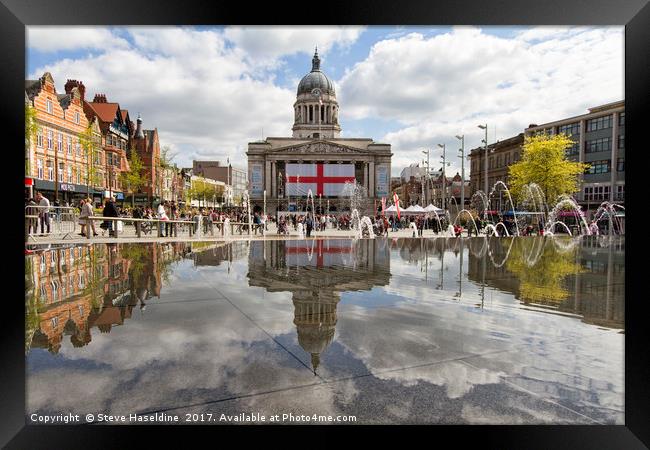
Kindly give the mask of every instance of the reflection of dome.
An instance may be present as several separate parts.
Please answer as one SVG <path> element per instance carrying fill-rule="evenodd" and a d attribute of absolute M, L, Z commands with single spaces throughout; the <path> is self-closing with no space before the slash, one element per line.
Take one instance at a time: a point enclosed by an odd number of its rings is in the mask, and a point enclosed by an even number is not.
<path fill-rule="evenodd" d="M 335 95 L 334 85 L 324 73 L 320 71 L 320 60 L 318 56 L 317 49 L 312 60 L 312 68 L 311 72 L 303 77 L 298 86 L 297 95 L 304 94 L 311 94 L 312 90 L 316 88 L 320 89 L 323 94 Z"/>
<path fill-rule="evenodd" d="M 316 292 L 312 291 L 306 292 L 302 291 L 294 293 L 294 323 L 297 327 L 298 341 L 299 345 L 307 352 L 311 354 L 312 367 L 315 372 L 320 362 L 320 354 L 327 348 L 334 338 L 335 330 L 335 326 L 337 321 L 336 312 L 336 307 L 339 300 L 338 295 L 332 295 L 328 298 L 323 296 L 324 292 Z"/>

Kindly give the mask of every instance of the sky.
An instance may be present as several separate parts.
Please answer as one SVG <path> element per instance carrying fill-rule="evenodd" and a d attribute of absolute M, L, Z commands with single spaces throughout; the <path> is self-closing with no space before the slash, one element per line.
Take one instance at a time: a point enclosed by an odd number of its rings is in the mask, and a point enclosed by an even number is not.
<path fill-rule="evenodd" d="M 422 162 L 424 150 L 429 149 L 432 169 L 441 168 L 442 149 L 437 144 L 446 144 L 447 175 L 460 171 L 458 135 L 464 135 L 466 153 L 480 145 L 485 133 L 477 125 L 488 124 L 488 143 L 515 136 L 532 123 L 539 124 L 586 113 L 588 108 L 624 99 L 624 27 L 388 27 L 314 26 L 224 27 L 87 27 L 31 26 L 27 28 L 27 79 L 35 79 L 50 71 L 60 93 L 67 79 L 82 80 L 90 101 L 99 92 L 129 111 L 132 121 L 141 113 L 144 129 L 158 128 L 161 146 L 168 146 L 178 167 L 191 167 L 193 159 L 230 161 L 236 167 L 246 168 L 247 143 L 269 136 L 291 136 L 297 85 L 310 70 L 314 47 L 318 46 L 322 70 L 334 83 L 340 108 L 341 137 L 362 137 L 393 145 L 392 176 L 398 176 L 405 166 Z"/>

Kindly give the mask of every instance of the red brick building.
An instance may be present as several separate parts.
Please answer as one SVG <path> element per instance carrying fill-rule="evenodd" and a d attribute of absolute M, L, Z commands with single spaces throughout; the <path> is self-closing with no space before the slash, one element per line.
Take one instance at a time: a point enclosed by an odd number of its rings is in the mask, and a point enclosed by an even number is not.
<path fill-rule="evenodd" d="M 128 111 L 121 109 L 119 103 L 109 102 L 104 94 L 96 94 L 92 102 L 83 102 L 84 110 L 88 119 L 98 118 L 102 136 L 102 144 L 105 154 L 105 181 L 106 190 L 103 197 L 113 196 L 120 200 L 124 200 L 124 193 L 120 181 L 120 173 L 129 170 L 127 155 L 127 150 L 130 146 L 133 126 L 128 115 Z"/>
<path fill-rule="evenodd" d="M 57 93 L 52 75 L 47 71 L 39 80 L 25 80 L 26 103 L 35 109 L 35 119 L 38 129 L 36 137 L 31 141 L 28 154 L 29 166 L 26 176 L 34 179 L 34 191 L 39 191 L 52 200 L 56 197 L 63 203 L 72 202 L 95 192 L 93 188 L 88 189 L 87 170 L 87 157 L 80 144 L 79 135 L 85 131 L 89 122 L 83 111 L 85 88 L 81 82 L 70 80 L 65 84 L 65 94 Z"/>
<path fill-rule="evenodd" d="M 146 178 L 148 181 L 140 192 L 146 196 L 146 201 L 148 204 L 160 201 L 162 186 L 161 182 L 164 178 L 162 170 L 160 166 L 160 146 L 157 128 L 150 130 L 146 130 L 142 128 L 142 119 L 139 115 L 137 119 L 137 124 L 132 137 L 134 147 L 143 163 Z"/>

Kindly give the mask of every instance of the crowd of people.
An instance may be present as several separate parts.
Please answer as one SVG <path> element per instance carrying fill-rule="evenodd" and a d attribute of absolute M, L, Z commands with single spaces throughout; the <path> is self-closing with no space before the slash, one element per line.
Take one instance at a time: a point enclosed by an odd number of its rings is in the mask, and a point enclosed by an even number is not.
<path fill-rule="evenodd" d="M 150 235 L 158 226 L 158 236 L 171 237 L 174 232 L 173 221 L 177 221 L 177 229 L 184 231 L 189 227 L 193 227 L 192 232 L 196 233 L 201 225 L 203 234 L 208 235 L 223 234 L 223 228 L 226 218 L 233 226 L 232 233 L 247 234 L 249 229 L 249 214 L 241 208 L 227 210 L 205 207 L 188 207 L 172 201 L 163 201 L 154 208 L 143 206 L 118 206 L 114 197 L 107 198 L 101 208 L 95 208 L 92 198 L 83 198 L 76 205 L 62 204 L 57 201 L 50 205 L 50 201 L 38 191 L 34 197 L 27 200 L 26 205 L 30 216 L 27 220 L 28 232 L 37 234 L 40 225 L 40 234 L 45 235 L 51 232 L 52 215 L 69 210 L 50 206 L 62 206 L 76 209 L 82 237 L 92 232 L 94 236 L 98 236 L 94 220 L 89 220 L 90 215 L 117 218 L 151 219 L 153 222 L 140 221 L 141 231 Z M 267 232 L 271 223 L 276 223 L 278 235 L 288 235 L 301 225 L 306 237 L 310 237 L 313 231 L 338 230 L 351 230 L 355 224 L 355 220 L 350 213 L 332 214 L 292 213 L 274 216 L 255 212 L 250 215 L 250 231 L 255 234 Z M 403 215 L 399 218 L 394 215 L 377 215 L 369 218 L 374 234 L 378 236 L 387 236 L 390 231 L 395 232 L 406 229 L 413 229 L 413 237 L 422 236 L 425 230 L 430 230 L 435 234 L 449 231 L 449 222 L 447 216 L 422 215 Z M 513 217 L 480 217 L 464 218 L 453 225 L 453 234 L 459 236 L 465 232 L 469 236 L 491 232 L 489 225 L 494 226 L 501 222 L 509 235 L 543 235 L 545 228 L 542 221 L 517 226 Z M 104 220 L 99 225 L 103 235 L 107 232 L 112 236 L 121 231 L 122 221 Z M 597 223 L 591 222 L 588 229 L 592 234 L 601 234 Z M 366 229 L 362 226 L 362 232 L 367 233 Z"/>

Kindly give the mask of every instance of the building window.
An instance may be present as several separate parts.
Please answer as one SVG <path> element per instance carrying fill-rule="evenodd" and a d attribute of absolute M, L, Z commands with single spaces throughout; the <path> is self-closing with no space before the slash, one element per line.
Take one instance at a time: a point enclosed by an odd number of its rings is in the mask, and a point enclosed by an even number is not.
<path fill-rule="evenodd" d="M 47 134 L 48 138 L 48 142 L 47 146 L 48 150 L 52 150 L 53 148 L 53 132 L 52 130 L 48 130 Z"/>
<path fill-rule="evenodd" d="M 72 139 L 73 138 L 69 137 L 67 139 L 67 152 L 68 156 L 72 156 Z"/>
<path fill-rule="evenodd" d="M 77 112 L 75 114 L 75 122 L 76 124 L 80 124 L 80 114 L 81 113 Z"/>
<path fill-rule="evenodd" d="M 586 169 L 585 174 L 595 174 L 610 173 L 610 164 L 611 160 L 602 160 L 600 161 L 594 161 L 589 163 L 590 167 Z"/>
<path fill-rule="evenodd" d="M 584 198 L 585 201 L 600 201 L 609 199 L 610 185 L 602 186 L 585 187 L 584 190 L 585 193 Z"/>
<path fill-rule="evenodd" d="M 610 128 L 612 127 L 612 114 L 600 117 L 593 119 L 587 120 L 587 131 L 593 131 Z"/>
<path fill-rule="evenodd" d="M 42 159 L 38 159 L 37 162 L 37 178 L 39 179 L 43 179 L 43 161 Z"/>
<path fill-rule="evenodd" d="M 54 317 L 52 317 L 51 320 L 52 328 L 57 328 L 58 324 L 58 317 L 56 316 Z M 56 290 L 58 289 L 54 288 L 54 292 L 58 291 Z"/>
<path fill-rule="evenodd" d="M 617 161 L 617 171 L 619 172 L 623 172 L 625 169 L 625 159 L 623 158 L 618 158 Z"/>
<path fill-rule="evenodd" d="M 50 160 L 47 161 L 48 178 L 51 182 L 52 181 L 54 180 L 53 171 L 53 162 Z"/>
<path fill-rule="evenodd" d="M 570 136 L 579 136 L 580 132 L 580 122 L 564 125 L 558 127 L 558 134 L 564 133 Z"/>
<path fill-rule="evenodd" d="M 48 113 L 51 114 L 53 113 L 53 108 L 52 103 L 50 99 L 49 98 L 46 102 L 46 108 Z"/>
<path fill-rule="evenodd" d="M 37 137 L 36 141 L 37 143 L 37 147 L 42 148 L 43 146 L 43 137 L 42 130 L 39 129 L 37 133 Z"/>
<path fill-rule="evenodd" d="M 625 112 L 621 112 L 619 115 L 619 126 L 624 126 L 625 124 Z"/>
<path fill-rule="evenodd" d="M 75 148 L 76 154 L 77 156 L 81 156 L 81 147 L 79 142 L 77 141 L 75 144 Z"/>
<path fill-rule="evenodd" d="M 625 147 L 625 136 L 623 135 L 619 135 L 618 138 L 618 148 L 620 149 L 624 149 Z"/>
<path fill-rule="evenodd" d="M 514 153 L 513 162 L 515 162 L 519 160 L 519 153 L 517 152 Z"/>
<path fill-rule="evenodd" d="M 617 188 L 616 193 L 616 200 L 624 200 L 625 198 L 625 185 L 619 185 L 615 188 Z"/>
<path fill-rule="evenodd" d="M 68 166 L 67 171 L 67 179 L 69 183 L 72 183 L 73 181 L 72 171 L 72 167 L 70 166 Z"/>
<path fill-rule="evenodd" d="M 591 153 L 605 151 L 611 151 L 611 137 L 602 138 L 588 141 L 585 142 L 585 153 Z"/>
<path fill-rule="evenodd" d="M 60 133 L 58 133 L 58 145 L 57 150 L 60 152 L 64 151 L 63 150 L 63 135 Z"/>
<path fill-rule="evenodd" d="M 63 182 L 63 178 L 65 167 L 64 168 L 64 163 L 59 163 L 59 165 L 57 177 L 59 182 Z"/>
<path fill-rule="evenodd" d="M 77 184 L 81 184 L 81 172 L 78 168 L 76 171 L 76 182 Z"/>

